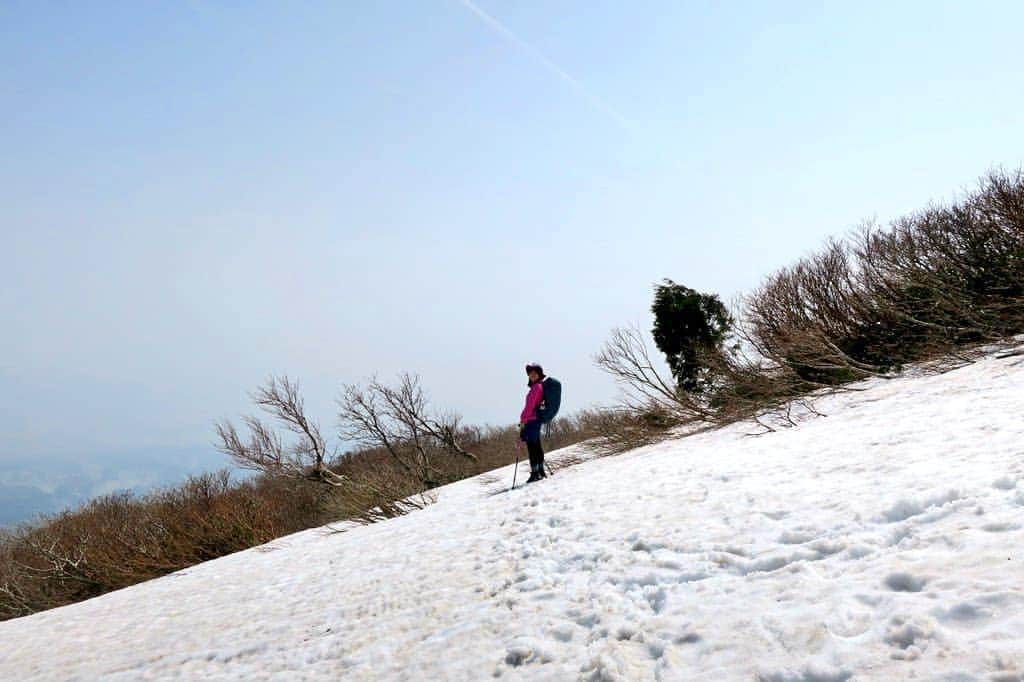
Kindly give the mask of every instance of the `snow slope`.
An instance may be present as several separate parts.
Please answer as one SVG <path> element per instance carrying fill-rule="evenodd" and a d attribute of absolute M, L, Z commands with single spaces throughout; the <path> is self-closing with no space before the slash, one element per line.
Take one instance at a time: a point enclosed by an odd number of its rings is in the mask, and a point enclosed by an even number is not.
<path fill-rule="evenodd" d="M 800 426 L 750 438 L 754 425 L 743 424 L 568 468 L 544 482 L 503 495 L 476 479 L 443 488 L 438 503 L 420 513 L 339 534 L 309 531 L 83 603 L 0 624 L 0 679 L 477 679 L 768 680 L 1024 680 L 1024 364 L 1020 358 L 990 358 L 948 374 L 863 383 L 863 391 L 824 398 Z"/>

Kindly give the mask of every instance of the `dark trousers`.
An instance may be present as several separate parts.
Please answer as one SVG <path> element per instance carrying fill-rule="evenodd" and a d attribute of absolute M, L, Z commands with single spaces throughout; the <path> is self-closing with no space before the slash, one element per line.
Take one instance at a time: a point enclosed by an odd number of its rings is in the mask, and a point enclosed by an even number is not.
<path fill-rule="evenodd" d="M 527 446 L 532 473 L 543 475 L 544 471 L 544 453 L 541 442 L 541 422 L 535 419 L 530 421 L 524 426 L 520 436 Z"/>

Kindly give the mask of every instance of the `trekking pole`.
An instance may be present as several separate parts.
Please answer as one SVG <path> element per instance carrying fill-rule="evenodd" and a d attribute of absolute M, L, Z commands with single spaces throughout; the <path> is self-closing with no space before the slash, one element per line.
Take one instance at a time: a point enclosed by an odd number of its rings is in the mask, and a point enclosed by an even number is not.
<path fill-rule="evenodd" d="M 512 485 L 509 491 L 510 493 L 515 487 L 518 468 L 518 461 L 519 447 L 516 448 L 516 453 L 514 471 L 514 475 Z"/>
<path fill-rule="evenodd" d="M 515 457 L 514 475 L 513 479 L 512 486 L 509 491 L 510 493 L 515 487 L 516 479 L 518 471 L 518 457 L 521 447 L 521 441 L 517 441 L 515 449 L 516 454 Z"/>

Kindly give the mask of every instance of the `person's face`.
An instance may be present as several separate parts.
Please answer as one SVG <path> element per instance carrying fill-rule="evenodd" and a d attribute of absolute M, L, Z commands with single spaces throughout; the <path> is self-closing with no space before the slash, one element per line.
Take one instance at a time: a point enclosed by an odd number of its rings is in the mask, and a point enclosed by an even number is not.
<path fill-rule="evenodd" d="M 531 370 L 528 374 L 528 378 L 531 383 L 537 382 L 540 378 L 539 374 L 535 371 Z"/>

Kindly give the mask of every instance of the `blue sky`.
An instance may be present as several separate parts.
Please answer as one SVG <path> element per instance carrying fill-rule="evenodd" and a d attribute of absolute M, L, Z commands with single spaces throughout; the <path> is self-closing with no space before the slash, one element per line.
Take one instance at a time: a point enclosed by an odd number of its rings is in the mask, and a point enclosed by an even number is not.
<path fill-rule="evenodd" d="M 756 285 L 764 275 L 869 218 L 886 221 L 935 200 L 948 200 L 992 167 L 1018 168 L 1024 155 L 1024 89 L 1020 43 L 1024 4 L 1017 2 L 783 3 L 699 2 L 518 2 L 440 0 L 396 3 L 3 3 L 0 7 L 0 203 L 5 208 L 0 230 L 0 461 L 95 460 L 136 451 L 209 450 L 212 420 L 248 410 L 247 393 L 269 373 L 288 373 L 304 382 L 312 411 L 331 427 L 337 387 L 373 373 L 420 372 L 436 401 L 475 422 L 512 423 L 523 395 L 522 361 L 536 358 L 564 381 L 568 410 L 611 399 L 616 391 L 590 360 L 612 327 L 633 321 L 648 326 L 651 284 L 665 277 L 729 298 Z"/>

